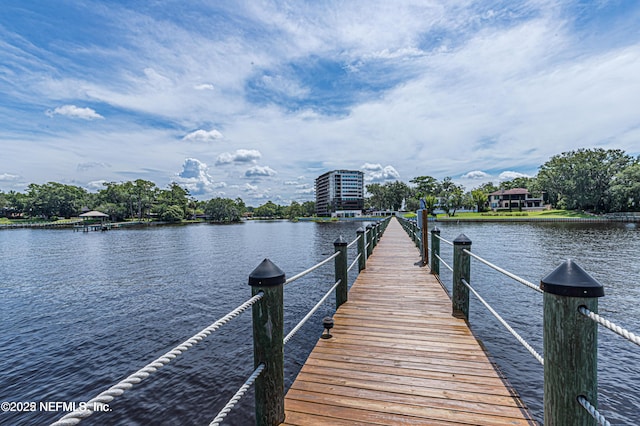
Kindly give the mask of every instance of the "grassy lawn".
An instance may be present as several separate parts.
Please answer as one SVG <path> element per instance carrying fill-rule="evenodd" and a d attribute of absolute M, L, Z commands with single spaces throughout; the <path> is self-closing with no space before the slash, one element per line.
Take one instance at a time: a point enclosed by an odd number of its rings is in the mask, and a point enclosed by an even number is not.
<path fill-rule="evenodd" d="M 490 219 L 503 219 L 522 218 L 532 219 L 541 218 L 589 218 L 593 216 L 578 211 L 566 210 L 547 210 L 543 211 L 535 211 L 521 212 L 517 211 L 509 212 L 494 212 L 472 213 L 468 212 L 460 213 L 456 213 L 454 217 L 448 217 L 447 215 L 443 214 L 438 215 L 438 219 L 466 219 L 481 219 L 485 218 Z"/>
<path fill-rule="evenodd" d="M 503 219 L 524 218 L 528 219 L 545 218 L 591 218 L 593 216 L 576 211 L 568 210 L 547 210 L 543 211 L 537 211 L 521 212 L 517 211 L 509 212 L 486 212 L 480 213 L 468 212 L 456 213 L 454 217 L 450 217 L 445 214 L 440 214 L 436 217 L 440 220 L 472 219 L 476 220 L 487 219 Z M 415 213 L 409 213 L 403 216 L 408 219 L 417 217 Z"/>

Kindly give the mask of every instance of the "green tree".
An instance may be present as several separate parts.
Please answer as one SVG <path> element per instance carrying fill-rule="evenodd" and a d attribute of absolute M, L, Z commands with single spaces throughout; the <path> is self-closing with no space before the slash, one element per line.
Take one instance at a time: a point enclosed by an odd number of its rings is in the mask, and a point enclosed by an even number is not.
<path fill-rule="evenodd" d="M 239 207 L 235 201 L 230 199 L 217 197 L 208 201 L 205 207 L 205 213 L 208 219 L 213 222 L 224 223 L 238 222 L 241 220 L 242 214 Z"/>
<path fill-rule="evenodd" d="M 391 210 L 398 211 L 401 209 L 403 202 L 410 197 L 413 193 L 411 189 L 406 183 L 399 181 L 392 182 L 388 182 L 384 184 L 384 189 L 387 194 L 386 197 L 388 201 Z"/>
<path fill-rule="evenodd" d="M 27 214 L 27 208 L 28 200 L 26 194 L 21 193 L 14 191 L 10 191 L 4 195 L 6 200 L 5 209 L 5 214 L 8 216 L 23 214 Z"/>
<path fill-rule="evenodd" d="M 488 194 L 484 190 L 480 189 L 472 190 L 470 194 L 473 201 L 473 204 L 479 213 L 487 210 L 488 198 Z"/>
<path fill-rule="evenodd" d="M 314 201 L 306 201 L 302 203 L 303 216 L 308 217 L 314 216 L 316 212 L 316 205 Z"/>
<path fill-rule="evenodd" d="M 636 160 L 636 162 L 628 166 L 616 175 L 610 190 L 612 201 L 612 207 L 613 211 L 640 211 L 640 161 Z"/>
<path fill-rule="evenodd" d="M 420 207 L 419 200 L 414 196 L 406 200 L 406 206 L 405 206 L 407 211 L 417 211 Z"/>
<path fill-rule="evenodd" d="M 131 185 L 130 189 L 131 205 L 135 208 L 136 216 L 140 222 L 145 215 L 145 213 L 149 213 L 152 206 L 156 199 L 158 189 L 154 182 L 138 179 Z M 174 186 L 181 191 L 185 191 L 176 184 Z M 184 216 L 184 212 L 185 208 L 183 208 L 183 218 Z"/>
<path fill-rule="evenodd" d="M 555 207 L 586 210 L 607 211 L 611 208 L 610 190 L 615 176 L 631 163 L 633 159 L 621 150 L 606 150 L 599 148 L 597 149 L 581 149 L 564 153 L 554 156 L 541 167 L 537 177 L 538 181 L 538 187 L 544 189 L 547 193 L 551 204 Z"/>
<path fill-rule="evenodd" d="M 0 210 L 1 214 L 4 218 L 7 214 L 9 203 L 8 199 L 6 195 L 3 191 L 0 191 Z"/>
<path fill-rule="evenodd" d="M 278 217 L 281 208 L 277 205 L 271 201 L 268 202 L 258 207 L 254 211 L 254 216 L 266 218 L 271 218 Z"/>
<path fill-rule="evenodd" d="M 378 183 L 370 184 L 366 186 L 366 190 L 370 195 L 367 201 L 368 201 L 368 206 L 378 210 L 400 210 L 403 202 L 404 201 L 413 196 L 413 191 L 406 183 L 399 181 L 392 182 L 387 182 L 382 185 Z"/>
<path fill-rule="evenodd" d="M 106 182 L 102 185 L 106 187 L 98 192 L 98 197 L 99 203 L 98 210 L 110 215 L 111 219 L 115 221 L 121 221 L 129 217 L 133 217 L 133 207 L 131 201 L 130 191 L 132 186 L 131 182 L 126 183 Z"/>
<path fill-rule="evenodd" d="M 488 182 L 483 184 L 476 188 L 477 189 L 484 191 L 487 195 L 497 191 L 499 188 L 492 183 L 494 182 Z"/>
<path fill-rule="evenodd" d="M 184 218 L 184 210 L 180 206 L 176 205 L 171 205 L 164 209 L 160 216 L 160 220 L 170 222 L 181 222 Z"/>
<path fill-rule="evenodd" d="M 535 184 L 535 178 L 529 177 L 517 177 L 510 180 L 504 181 L 500 183 L 499 189 L 510 190 L 508 189 L 522 188 L 530 190 Z"/>
<path fill-rule="evenodd" d="M 417 186 L 415 192 L 418 199 L 422 199 L 426 196 L 436 196 L 439 191 L 439 185 L 438 180 L 430 176 L 419 176 L 410 180 L 410 182 Z"/>
<path fill-rule="evenodd" d="M 289 219 L 295 219 L 295 218 L 303 216 L 303 210 L 301 204 L 296 201 L 292 201 L 290 205 L 285 210 L 285 216 Z"/>
<path fill-rule="evenodd" d="M 450 177 L 445 177 L 440 185 L 440 192 L 439 194 L 440 206 L 448 216 L 455 216 L 456 211 L 464 206 L 465 202 L 464 193 L 464 188 L 460 185 L 455 184 Z"/>
<path fill-rule="evenodd" d="M 368 206 L 376 210 L 384 210 L 388 208 L 388 204 L 386 191 L 381 184 L 377 183 L 373 183 L 366 186 L 366 190 L 369 195 L 367 202 Z"/>
<path fill-rule="evenodd" d="M 167 220 L 162 218 L 169 214 L 172 217 L 176 217 L 178 211 L 181 211 L 180 220 L 184 219 L 190 212 L 190 207 L 189 191 L 176 183 L 172 182 L 166 190 L 156 190 L 155 197 L 155 202 L 152 210 L 159 215 L 162 220 Z"/>
<path fill-rule="evenodd" d="M 428 195 L 423 198 L 423 199 L 425 203 L 425 207 L 428 213 L 434 215 L 435 210 L 438 203 L 438 199 L 436 196 L 432 195 Z"/>
<path fill-rule="evenodd" d="M 79 214 L 87 196 L 87 191 L 80 187 L 52 182 L 41 185 L 29 184 L 27 192 L 27 207 L 31 215 L 36 216 L 41 216 L 48 218 L 59 216 L 68 218 Z"/>

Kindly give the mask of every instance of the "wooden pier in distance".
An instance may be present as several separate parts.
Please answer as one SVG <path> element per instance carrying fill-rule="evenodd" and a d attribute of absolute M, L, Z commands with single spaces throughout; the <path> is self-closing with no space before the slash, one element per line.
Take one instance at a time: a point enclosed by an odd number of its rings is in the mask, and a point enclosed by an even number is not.
<path fill-rule="evenodd" d="M 496 369 L 464 320 L 452 316 L 451 300 L 427 267 L 419 267 L 419 251 L 397 221 L 393 219 L 349 292 L 348 301 L 340 307 L 334 316 L 335 325 L 331 332 L 332 338 L 319 340 L 285 397 L 285 425 L 471 425 L 531 425 L 536 424 L 513 389 Z"/>

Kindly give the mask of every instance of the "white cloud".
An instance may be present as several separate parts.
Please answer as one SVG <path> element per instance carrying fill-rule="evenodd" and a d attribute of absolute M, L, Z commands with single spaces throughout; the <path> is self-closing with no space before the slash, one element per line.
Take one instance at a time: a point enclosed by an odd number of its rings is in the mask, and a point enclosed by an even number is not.
<path fill-rule="evenodd" d="M 511 171 L 503 171 L 497 178 L 501 181 L 505 181 L 512 180 L 519 177 L 530 177 L 530 176 L 519 172 Z"/>
<path fill-rule="evenodd" d="M 250 183 L 246 183 L 244 186 L 244 191 L 247 192 L 255 192 L 258 190 L 258 186 L 249 184 Z"/>
<path fill-rule="evenodd" d="M 222 182 L 215 182 L 212 176 L 208 172 L 208 168 L 206 164 L 194 158 L 186 158 L 183 164 L 183 167 L 181 172 L 177 174 L 178 177 L 177 182 L 188 190 L 193 195 L 213 194 L 215 190 L 226 186 L 226 184 Z"/>
<path fill-rule="evenodd" d="M 213 84 L 205 83 L 201 83 L 203 84 L 197 84 L 193 86 L 194 89 L 199 90 L 214 90 L 214 88 Z"/>
<path fill-rule="evenodd" d="M 95 180 L 97 181 L 92 181 L 87 184 L 86 187 L 90 190 L 97 191 L 101 190 L 105 188 L 104 183 L 108 182 L 106 181 L 108 180 Z"/>
<path fill-rule="evenodd" d="M 302 98 L 309 94 L 309 90 L 296 82 L 279 75 L 274 76 L 266 75 L 261 78 L 261 84 L 264 89 L 275 92 L 288 97 L 297 98 Z"/>
<path fill-rule="evenodd" d="M 210 142 L 223 138 L 222 133 L 215 129 L 208 131 L 201 129 L 199 129 L 188 134 L 183 137 L 182 141 Z"/>
<path fill-rule="evenodd" d="M 485 179 L 490 177 L 490 175 L 482 171 L 477 170 L 475 171 L 471 171 L 461 176 L 462 179 L 478 180 Z"/>
<path fill-rule="evenodd" d="M 9 182 L 12 181 L 16 181 L 20 179 L 21 178 L 17 175 L 6 173 L 2 173 L 4 174 L 0 174 L 0 181 L 5 181 Z"/>
<path fill-rule="evenodd" d="M 365 173 L 365 180 L 368 182 L 381 182 L 394 180 L 398 180 L 400 177 L 400 175 L 396 169 L 392 166 L 388 165 L 384 167 L 380 164 L 365 163 L 361 168 Z"/>
<path fill-rule="evenodd" d="M 87 180 L 117 181 L 140 174 L 164 187 L 176 176 L 176 158 L 196 157 L 211 164 L 242 164 L 225 176 L 230 197 L 244 195 L 241 188 L 248 178 L 271 175 L 267 169 L 244 170 L 257 160 L 278 171 L 278 185 L 273 194 L 290 199 L 297 189 L 297 176 L 307 174 L 309 181 L 329 169 L 357 169 L 366 161 L 367 182 L 406 179 L 427 174 L 439 179 L 456 175 L 461 184 L 477 185 L 482 179 L 480 170 L 507 170 L 534 175 L 536 169 L 554 154 L 583 147 L 619 148 L 638 156 L 639 122 L 636 105 L 640 95 L 640 36 L 636 31 L 639 6 L 624 15 L 613 6 L 604 13 L 577 7 L 572 1 L 555 8 L 551 0 L 427 2 L 417 0 L 395 3 L 372 0 L 371 8 L 348 2 L 335 14 L 330 3 L 245 2 L 228 5 L 215 1 L 203 9 L 195 2 L 176 3 L 176 16 L 197 16 L 204 11 L 210 18 L 206 26 L 193 20 L 189 26 L 149 8 L 116 6 L 88 11 L 108 26 L 118 23 L 111 43 L 98 43 L 90 32 L 76 39 L 79 48 L 59 58 L 56 51 L 19 42 L 29 30 L 12 27 L 13 34 L 4 38 L 6 71 L 0 85 L 1 171 L 24 171 L 24 182 L 72 181 L 80 163 Z M 69 126 L 58 116 L 100 118 L 97 112 L 72 105 L 104 105 L 109 117 L 97 126 Z M 256 148 L 262 155 L 243 164 L 237 150 L 244 145 Z M 42 111 L 65 103 L 70 105 L 46 112 L 58 120 L 48 120 Z M 223 140 L 226 146 L 211 153 L 211 143 Z M 88 165 L 102 162 L 113 166 L 89 170 Z M 75 60 L 84 66 L 60 67 Z M 50 25 L 50 15 L 42 14 L 43 24 Z M 176 137 L 176 128 L 189 129 Z M 234 16 L 234 26 L 228 25 L 228 16 Z M 217 178 L 218 167 L 208 171 Z M 82 63 L 88 55 L 97 60 Z M 176 138 L 195 143 L 175 143 Z"/>
<path fill-rule="evenodd" d="M 247 183 L 243 186 L 243 190 L 248 197 L 255 202 L 259 202 L 262 200 L 266 200 L 271 198 L 271 188 L 269 188 L 262 190 L 256 185 L 252 185 Z"/>
<path fill-rule="evenodd" d="M 301 188 L 297 188 L 295 191 L 296 194 L 314 194 L 315 192 L 315 188 L 313 187 L 299 187 Z"/>
<path fill-rule="evenodd" d="M 216 160 L 216 165 L 221 165 L 235 163 L 247 163 L 254 162 L 258 160 L 262 157 L 261 153 L 257 150 L 238 149 L 233 153 L 228 153 L 226 152 L 219 155 Z"/>
<path fill-rule="evenodd" d="M 277 174 L 277 172 L 271 168 L 267 166 L 261 166 L 256 165 L 246 170 L 245 174 L 246 177 L 268 177 L 273 176 Z"/>
<path fill-rule="evenodd" d="M 94 169 L 99 169 L 110 168 L 111 166 L 110 164 L 102 162 L 97 162 L 93 161 L 95 162 L 91 162 L 79 163 L 77 166 L 77 171 L 82 172 Z"/>
<path fill-rule="evenodd" d="M 90 108 L 86 107 L 78 107 L 74 105 L 66 105 L 57 107 L 53 110 L 47 110 L 45 113 L 47 116 L 52 117 L 59 115 L 65 116 L 73 118 L 78 118 L 86 120 L 103 119 L 104 117 L 99 114 L 94 110 Z"/>
<path fill-rule="evenodd" d="M 285 181 L 284 180 L 283 185 L 288 186 L 296 186 L 299 188 L 305 186 L 303 187 L 308 187 L 309 185 L 308 183 L 304 183 L 305 180 L 306 182 L 306 176 L 300 175 L 302 176 L 298 176 L 296 179 Z"/>

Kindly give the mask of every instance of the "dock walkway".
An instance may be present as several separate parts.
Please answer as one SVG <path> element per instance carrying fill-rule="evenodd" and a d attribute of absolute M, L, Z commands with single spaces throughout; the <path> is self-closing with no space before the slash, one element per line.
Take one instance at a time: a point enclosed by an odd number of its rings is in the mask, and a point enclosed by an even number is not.
<path fill-rule="evenodd" d="M 335 326 L 331 331 L 332 339 L 320 339 L 286 395 L 285 402 L 285 425 L 346 425 L 367 424 L 390 425 L 511 425 L 536 424 L 511 387 L 497 371 L 463 319 L 452 317 L 449 297 L 427 267 L 420 267 L 415 263 L 420 260 L 418 250 L 396 220 L 392 220 L 349 292 L 349 300 L 339 308 L 334 317 Z"/>

